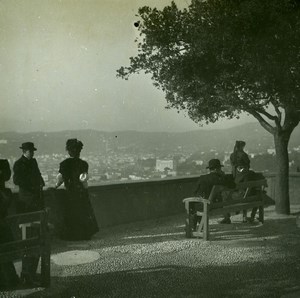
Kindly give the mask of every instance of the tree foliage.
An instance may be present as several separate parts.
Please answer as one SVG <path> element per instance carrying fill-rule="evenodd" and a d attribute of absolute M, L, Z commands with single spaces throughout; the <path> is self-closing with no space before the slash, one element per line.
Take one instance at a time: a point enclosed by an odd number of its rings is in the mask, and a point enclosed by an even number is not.
<path fill-rule="evenodd" d="M 142 72 L 151 74 L 154 85 L 166 93 L 167 107 L 185 111 L 194 122 L 214 122 L 223 117 L 231 118 L 236 117 L 243 111 L 252 115 L 270 132 L 274 134 L 280 130 L 287 130 L 291 133 L 294 127 L 298 125 L 300 117 L 300 6 L 297 0 L 193 0 L 187 8 L 180 10 L 174 2 L 161 10 L 145 6 L 140 8 L 138 12 L 139 36 L 136 41 L 138 48 L 138 55 L 130 58 L 130 66 L 118 69 L 118 76 L 127 79 L 130 74 Z"/>

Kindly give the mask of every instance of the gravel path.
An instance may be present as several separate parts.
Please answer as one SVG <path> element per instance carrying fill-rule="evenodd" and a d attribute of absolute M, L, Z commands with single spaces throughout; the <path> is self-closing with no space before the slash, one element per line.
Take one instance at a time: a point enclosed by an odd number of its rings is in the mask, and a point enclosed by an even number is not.
<path fill-rule="evenodd" d="M 265 223 L 241 224 L 241 215 L 232 216 L 233 221 L 232 225 L 219 225 L 216 220 L 211 220 L 211 240 L 206 242 L 200 239 L 186 239 L 184 235 L 184 215 L 178 215 L 166 218 L 102 229 L 93 240 L 86 242 L 69 242 L 57 241 L 53 243 L 52 265 L 51 269 L 52 283 L 51 288 L 21 289 L 11 292 L 0 292 L 0 297 L 56 297 L 61 298 L 84 297 L 287 297 L 300 297 L 300 226 L 298 226 L 300 206 L 292 206 L 292 216 L 279 216 L 274 214 L 274 207 L 269 207 L 265 213 Z"/>

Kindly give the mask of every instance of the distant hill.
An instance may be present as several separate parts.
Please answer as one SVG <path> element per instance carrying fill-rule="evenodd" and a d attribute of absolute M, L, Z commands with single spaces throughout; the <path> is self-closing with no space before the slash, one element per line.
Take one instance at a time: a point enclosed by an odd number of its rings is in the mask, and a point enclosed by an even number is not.
<path fill-rule="evenodd" d="M 212 149 L 231 152 L 234 146 L 235 140 L 245 140 L 247 144 L 247 150 L 250 152 L 262 152 L 269 148 L 274 147 L 273 137 L 257 123 L 251 123 L 226 129 L 207 130 L 201 129 L 194 131 L 174 133 L 162 132 L 117 131 L 115 132 L 107 132 L 92 130 L 64 131 L 56 132 L 40 132 L 22 133 L 10 132 L 0 133 L 0 153 L 2 157 L 16 156 L 20 155 L 20 151 L 19 147 L 24 141 L 33 141 L 38 149 L 38 154 L 65 153 L 65 143 L 68 138 L 79 138 L 84 144 L 84 154 L 91 153 L 97 153 L 102 154 L 109 151 L 113 151 L 124 150 L 122 151 L 141 153 L 161 151 L 170 152 L 176 149 L 180 146 L 184 150 L 192 152 L 197 151 L 208 151 Z M 297 127 L 293 133 L 290 143 L 290 148 L 296 147 L 300 146 L 300 127 Z"/>

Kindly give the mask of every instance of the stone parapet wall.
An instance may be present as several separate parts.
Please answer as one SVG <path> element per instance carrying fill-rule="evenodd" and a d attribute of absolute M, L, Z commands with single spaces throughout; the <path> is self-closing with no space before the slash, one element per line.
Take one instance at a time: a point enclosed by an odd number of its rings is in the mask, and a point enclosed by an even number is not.
<path fill-rule="evenodd" d="M 185 212 L 184 207 L 182 202 L 183 198 L 192 196 L 197 184 L 198 176 L 164 179 L 141 181 L 113 183 L 109 183 L 101 185 L 91 186 L 89 188 L 90 197 L 95 214 L 100 227 L 104 227 L 137 221 L 157 218 Z M 45 190 L 44 194 L 47 206 L 51 208 L 50 221 L 59 229 L 63 223 L 62 211 L 65 189 L 59 189 L 57 190 Z M 290 200 L 291 204 L 300 204 L 300 173 L 292 173 L 290 176 Z M 268 193 L 272 198 L 276 200 L 275 187 L 275 175 L 269 174 L 265 175 L 268 181 Z M 15 192 L 14 196 L 18 195 Z"/>
<path fill-rule="evenodd" d="M 186 178 L 176 178 L 160 180 L 125 182 L 113 184 L 113 183 L 88 187 L 92 205 L 100 228 L 110 226 L 137 221 L 157 218 L 180 213 L 184 211 L 184 206 L 182 202 L 183 198 L 192 196 L 197 184 L 198 177 L 190 177 Z M 45 190 L 44 194 L 45 196 L 46 206 L 51 207 L 50 220 L 55 226 L 58 231 L 63 224 L 62 211 L 64 207 L 63 203 L 65 191 L 63 188 L 56 190 Z"/>

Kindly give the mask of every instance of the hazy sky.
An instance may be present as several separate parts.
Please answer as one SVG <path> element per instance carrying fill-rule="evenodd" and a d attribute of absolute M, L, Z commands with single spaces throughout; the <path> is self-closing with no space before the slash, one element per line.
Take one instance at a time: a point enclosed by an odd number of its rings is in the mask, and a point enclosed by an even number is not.
<path fill-rule="evenodd" d="M 136 45 L 134 41 L 138 31 L 133 25 L 138 7 L 145 5 L 160 7 L 170 4 L 172 0 L 24 0 L 0 0 L 0 71 L 1 75 L 0 86 L 1 94 L 0 131 L 13 130 L 22 132 L 42 130 L 48 131 L 91 128 L 101 130 L 123 130 L 127 129 L 147 131 L 183 131 L 196 129 L 200 127 L 183 115 L 176 112 L 164 109 L 166 102 L 163 94 L 152 85 L 150 78 L 144 75 L 134 75 L 127 81 L 116 78 L 116 69 L 123 65 L 128 65 L 129 57 L 136 54 Z M 239 121 L 234 120 L 222 122 L 212 127 L 224 127 L 242 123 L 251 118 L 245 118 Z M 176 0 L 177 5 L 183 6 L 188 2 L 184 0 Z"/>

